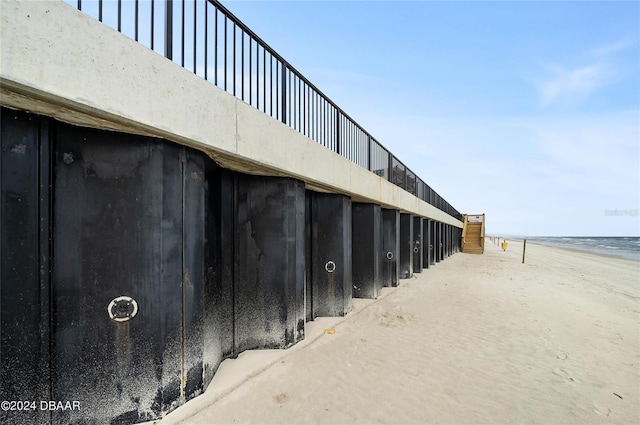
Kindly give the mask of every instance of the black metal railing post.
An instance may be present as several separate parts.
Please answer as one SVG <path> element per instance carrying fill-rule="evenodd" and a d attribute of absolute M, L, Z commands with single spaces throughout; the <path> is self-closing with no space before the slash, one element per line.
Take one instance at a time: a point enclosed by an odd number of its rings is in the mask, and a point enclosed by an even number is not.
<path fill-rule="evenodd" d="M 173 0 L 165 0 L 165 26 L 164 30 L 165 40 L 165 57 L 171 61 L 173 58 Z"/>
<path fill-rule="evenodd" d="M 371 150 L 372 136 L 367 133 L 368 138 L 367 147 L 368 151 L 367 153 L 368 163 L 367 167 L 369 171 L 374 171 L 372 170 L 371 161 Z"/>
<path fill-rule="evenodd" d="M 336 153 L 341 154 L 341 118 L 340 109 L 336 107 Z"/>
<path fill-rule="evenodd" d="M 286 82 L 287 65 L 283 62 L 281 66 L 281 86 L 282 84 L 281 91 L 281 121 L 285 124 L 287 124 L 286 114 L 287 112 L 287 106 L 286 102 L 287 92 L 287 80 Z"/>

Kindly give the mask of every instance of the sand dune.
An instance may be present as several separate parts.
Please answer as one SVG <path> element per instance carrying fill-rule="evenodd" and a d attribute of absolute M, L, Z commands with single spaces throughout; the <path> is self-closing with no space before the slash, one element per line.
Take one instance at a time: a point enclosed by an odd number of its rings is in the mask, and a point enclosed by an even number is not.
<path fill-rule="evenodd" d="M 287 350 L 268 350 L 243 353 L 238 359 L 225 361 L 206 393 L 168 415 L 161 424 L 297 423 L 332 424 L 417 423 L 424 424 L 515 424 L 640 424 L 640 262 L 527 244 L 526 264 L 521 264 L 521 243 L 511 243 L 506 253 L 487 241 L 485 255 L 458 254 L 394 288 L 387 288 L 377 301 L 355 300 L 356 310 L 345 318 L 323 318 L 309 325 L 306 341 Z M 322 332 L 327 328 L 335 329 L 334 335 Z"/>

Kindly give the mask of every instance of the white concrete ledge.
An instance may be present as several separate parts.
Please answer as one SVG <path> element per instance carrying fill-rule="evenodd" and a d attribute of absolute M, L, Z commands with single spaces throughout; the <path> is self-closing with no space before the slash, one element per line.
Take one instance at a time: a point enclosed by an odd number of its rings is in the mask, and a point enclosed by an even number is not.
<path fill-rule="evenodd" d="M 462 222 L 322 146 L 145 47 L 62 2 L 4 1 L 0 2 L 1 33 L 0 82 L 0 103 L 4 106 L 46 115 L 72 124 L 160 137 L 205 151 L 222 166 L 251 174 L 290 176 L 305 181 L 308 188 L 350 195 L 357 202 L 372 202 L 460 227 Z"/>

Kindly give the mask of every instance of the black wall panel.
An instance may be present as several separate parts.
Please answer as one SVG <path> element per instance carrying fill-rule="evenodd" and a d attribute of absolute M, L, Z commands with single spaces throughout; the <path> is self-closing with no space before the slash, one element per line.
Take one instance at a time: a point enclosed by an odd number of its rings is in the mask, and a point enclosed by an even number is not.
<path fill-rule="evenodd" d="M 54 371 L 52 400 L 79 400 L 86 410 L 55 413 L 54 421 L 69 423 L 91 420 L 124 423 L 153 418 L 176 407 L 203 390 L 203 318 L 205 250 L 205 160 L 203 155 L 168 142 L 122 134 L 58 125 L 55 158 L 53 249 L 53 287 Z M 107 307 L 112 299 L 126 295 L 137 302 L 137 315 L 126 322 L 116 322 L 109 317 Z"/>
<path fill-rule="evenodd" d="M 443 223 L 437 222 L 436 223 L 436 234 L 435 247 L 436 255 L 435 260 L 436 262 L 440 262 L 443 258 Z"/>
<path fill-rule="evenodd" d="M 418 273 L 422 272 L 423 265 L 422 262 L 423 238 L 423 233 L 422 218 L 416 215 L 413 219 L 413 244 L 412 248 L 413 262 L 413 272 Z"/>
<path fill-rule="evenodd" d="M 436 243 L 437 239 L 436 232 L 436 223 L 434 220 L 430 220 L 430 263 L 431 265 L 435 265 L 436 261 L 436 255 L 437 250 Z"/>
<path fill-rule="evenodd" d="M 444 259 L 448 258 L 449 254 L 450 240 L 449 229 L 450 231 L 450 226 L 446 224 L 443 224 L 443 257 Z"/>
<path fill-rule="evenodd" d="M 320 316 L 343 316 L 352 309 L 352 203 L 350 198 L 344 195 L 312 192 L 311 209 L 311 266 L 312 270 L 311 307 L 313 314 L 313 318 Z"/>
<path fill-rule="evenodd" d="M 305 290 L 304 294 L 305 302 L 305 321 L 308 322 L 314 320 L 313 311 L 313 288 L 312 281 L 313 277 L 312 254 L 312 217 L 311 213 L 313 194 L 314 192 L 307 190 L 305 193 Z"/>
<path fill-rule="evenodd" d="M 382 285 L 388 287 L 394 287 L 398 286 L 399 276 L 398 264 L 400 240 L 400 211 L 391 209 L 382 209 L 383 233 L 382 241 L 383 247 L 383 252 Z"/>
<path fill-rule="evenodd" d="M 305 195 L 304 184 L 296 179 L 238 175 L 237 182 L 235 285 L 235 322 L 236 344 L 238 352 L 258 348 L 285 348 L 304 338 L 304 317 Z"/>
<path fill-rule="evenodd" d="M 237 354 L 234 344 L 234 269 L 235 235 L 234 226 L 235 206 L 235 173 L 220 168 L 209 162 L 205 169 L 207 185 L 206 200 L 208 213 L 205 217 L 205 234 L 207 238 L 204 258 L 206 270 L 205 279 L 203 323 L 204 321 L 203 346 L 204 380 L 205 386 L 209 384 L 220 364 L 226 358 L 233 357 Z"/>
<path fill-rule="evenodd" d="M 206 181 L 205 160 L 209 161 L 208 157 L 197 151 L 185 148 L 181 153 L 183 177 L 182 182 L 182 308 L 182 369 L 186 376 L 181 395 L 182 402 L 202 392 L 204 388 L 203 377 L 203 344 L 204 326 L 205 250 L 206 233 L 205 218 L 207 212 L 205 194 Z"/>
<path fill-rule="evenodd" d="M 2 109 L 0 133 L 0 300 L 0 396 L 3 401 L 38 401 L 35 411 L 8 411 L 0 413 L 7 423 L 18 424 L 45 423 L 49 420 L 49 412 L 39 410 L 39 400 L 50 400 L 49 351 L 49 223 L 49 165 L 49 127 L 47 122 L 25 113 Z"/>
<path fill-rule="evenodd" d="M 378 298 L 382 285 L 382 228 L 381 207 L 375 204 L 361 203 L 352 203 L 352 235 L 353 287 L 353 298 Z"/>
<path fill-rule="evenodd" d="M 422 254 L 423 268 L 429 268 L 430 266 L 431 241 L 430 220 L 425 218 L 423 221 L 423 245 Z"/>
<path fill-rule="evenodd" d="M 0 391 L 3 400 L 79 400 L 81 409 L 51 413 L 43 410 L 9 413 L 7 423 L 128 424 L 157 418 L 204 391 L 223 360 L 248 349 L 284 348 L 304 339 L 304 322 L 319 316 L 342 316 L 352 309 L 352 297 L 378 298 L 382 285 L 397 286 L 399 277 L 410 278 L 413 269 L 456 251 L 456 230 L 373 204 L 353 204 L 348 196 L 305 191 L 303 182 L 290 178 L 251 176 L 222 169 L 203 153 L 163 140 L 72 126 L 46 118 L 2 109 L 0 163 L 0 308 L 1 312 Z M 128 320 L 115 321 L 132 313 L 132 303 L 115 301 L 124 296 L 136 301 L 136 315 Z M 413 246 L 423 247 L 430 242 L 434 250 L 413 254 Z M 336 266 L 331 274 L 324 268 L 330 261 Z"/>
<path fill-rule="evenodd" d="M 400 278 L 404 279 L 411 278 L 413 270 L 413 217 L 409 214 L 400 213 L 400 242 L 399 265 L 399 272 Z"/>
<path fill-rule="evenodd" d="M 454 254 L 455 252 L 455 227 L 450 225 L 449 228 L 450 228 L 449 233 L 449 254 L 450 256 Z"/>

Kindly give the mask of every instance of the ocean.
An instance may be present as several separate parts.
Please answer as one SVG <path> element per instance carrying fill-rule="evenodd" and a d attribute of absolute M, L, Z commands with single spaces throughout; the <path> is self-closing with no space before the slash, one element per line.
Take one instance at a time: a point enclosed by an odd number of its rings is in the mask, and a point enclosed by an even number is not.
<path fill-rule="evenodd" d="M 535 244 L 559 247 L 569 248 L 591 252 L 601 254 L 614 255 L 628 259 L 640 261 L 640 237 L 522 237 Z"/>

